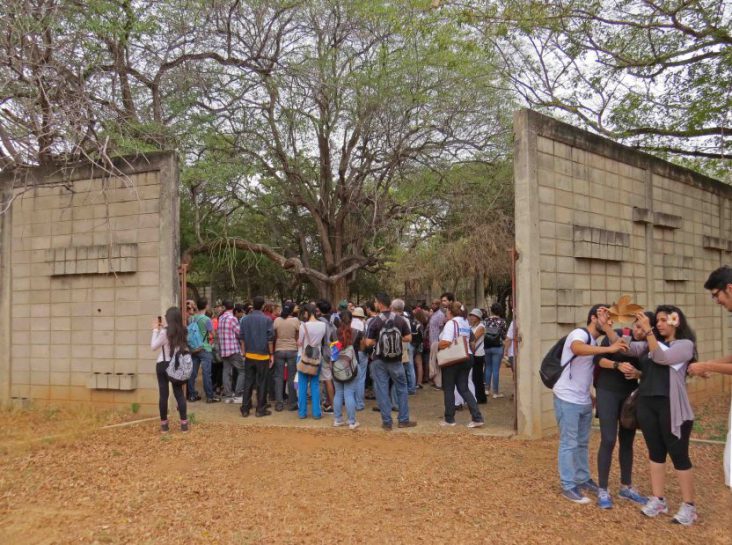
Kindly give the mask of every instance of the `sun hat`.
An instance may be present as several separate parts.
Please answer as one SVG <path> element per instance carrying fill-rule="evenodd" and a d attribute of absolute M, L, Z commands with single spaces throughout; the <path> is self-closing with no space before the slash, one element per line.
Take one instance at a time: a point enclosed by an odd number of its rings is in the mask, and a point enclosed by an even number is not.
<path fill-rule="evenodd" d="M 364 318 L 366 317 L 362 308 L 363 307 L 355 307 L 353 311 L 352 310 L 352 315 L 353 317 Z"/>
<path fill-rule="evenodd" d="M 469 315 L 472 315 L 478 318 L 478 319 L 482 319 L 483 317 L 482 311 L 478 308 L 474 308 L 474 309 L 470 311 Z"/>

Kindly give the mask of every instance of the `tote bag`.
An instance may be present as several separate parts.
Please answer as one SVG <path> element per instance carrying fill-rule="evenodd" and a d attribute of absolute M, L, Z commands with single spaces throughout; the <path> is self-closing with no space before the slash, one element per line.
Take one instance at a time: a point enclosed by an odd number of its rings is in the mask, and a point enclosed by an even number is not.
<path fill-rule="evenodd" d="M 467 361 L 469 358 L 468 339 L 464 336 L 460 336 L 458 329 L 457 322 L 453 320 L 453 323 L 455 330 L 453 342 L 450 346 L 437 352 L 437 363 L 440 368 L 452 366 Z"/>

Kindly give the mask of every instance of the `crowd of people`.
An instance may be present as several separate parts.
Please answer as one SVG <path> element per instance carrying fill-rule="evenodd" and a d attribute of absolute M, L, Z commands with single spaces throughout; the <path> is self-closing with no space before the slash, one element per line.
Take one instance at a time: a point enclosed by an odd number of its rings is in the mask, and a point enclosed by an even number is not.
<path fill-rule="evenodd" d="M 470 428 L 483 426 L 485 420 L 477 405 L 505 396 L 499 389 L 499 371 L 502 364 L 511 367 L 513 350 L 511 329 L 505 320 L 502 304 L 493 304 L 490 310 L 473 309 L 469 312 L 451 293 L 445 293 L 430 305 L 422 304 L 411 308 L 401 299 L 392 299 L 386 294 L 380 293 L 361 307 L 343 299 L 335 309 L 324 299 L 298 304 L 287 300 L 281 305 L 267 303 L 262 296 L 255 296 L 250 304 L 235 304 L 228 299 L 211 309 L 206 298 L 186 301 L 186 320 L 178 309 L 171 308 L 164 319 L 153 323 L 152 349 L 159 351 L 158 367 L 178 351 L 190 351 L 193 364 L 192 373 L 186 384 L 173 385 L 181 421 L 185 421 L 187 404 L 204 400 L 196 386 L 201 373 L 205 403 L 234 403 L 239 405 L 242 416 L 266 417 L 273 411 L 297 411 L 300 418 L 322 418 L 323 414 L 333 414 L 333 425 L 358 429 L 357 413 L 366 409 L 366 400 L 376 400 L 372 410 L 380 412 L 383 430 L 416 426 L 409 412 L 409 398 L 425 387 L 443 391 L 445 407 L 443 426 L 456 426 L 455 413 L 466 407 L 471 415 Z M 438 364 L 437 352 L 464 337 L 469 356 L 459 364 L 443 368 Z M 165 368 L 159 370 L 161 430 L 168 431 L 167 406 L 169 393 L 165 379 Z M 185 346 L 186 330 L 191 338 L 201 336 L 200 346 Z M 343 376 L 334 376 L 334 365 L 339 374 L 344 362 L 354 368 Z"/>
<path fill-rule="evenodd" d="M 613 508 L 613 499 L 609 489 L 609 477 L 613 452 L 617 444 L 619 450 L 620 484 L 618 497 L 640 504 L 644 515 L 652 518 L 669 512 L 665 496 L 666 464 L 670 458 L 677 478 L 682 500 L 672 522 L 688 526 L 697 520 L 693 471 L 689 451 L 689 444 L 695 416 L 687 394 L 686 375 L 709 377 L 710 373 L 732 374 L 732 356 L 704 362 L 697 362 L 696 337 L 682 309 L 672 304 L 660 304 L 654 311 L 636 312 L 633 327 L 616 331 L 607 305 L 597 303 L 588 312 L 586 327 L 574 329 L 564 340 L 561 359 L 561 374 L 553 387 L 555 415 L 559 430 L 558 467 L 563 496 L 573 502 L 583 504 L 592 503 L 585 493 L 595 494 L 600 509 Z M 637 425 L 641 430 L 648 452 L 651 495 L 645 496 L 632 486 L 633 448 Z M 704 287 L 710 291 L 713 300 L 732 313 L 732 268 L 724 266 L 711 273 Z M 601 437 L 597 457 L 598 483 L 590 477 L 589 446 L 593 408 L 599 420 Z M 627 423 L 629 414 L 635 422 Z M 730 485 L 729 468 L 725 470 Z"/>
<path fill-rule="evenodd" d="M 502 305 L 497 303 L 487 311 L 477 308 L 469 311 L 448 292 L 431 303 L 408 308 L 403 300 L 380 293 L 361 307 L 343 299 L 335 310 L 327 300 L 271 305 L 258 295 L 250 305 L 224 301 L 209 311 L 207 300 L 187 301 L 188 321 L 176 306 L 153 322 L 152 349 L 159 351 L 156 368 L 160 391 L 161 431 L 169 431 L 167 408 L 170 388 L 165 366 L 175 353 L 192 352 L 193 370 L 187 384 L 172 384 L 183 432 L 188 430 L 187 403 L 202 400 L 195 386 L 200 370 L 206 402 L 239 403 L 242 417 L 266 417 L 274 411 L 297 411 L 299 418 L 322 418 L 324 413 L 333 413 L 333 427 L 359 428 L 357 413 L 366 409 L 366 400 L 375 399 L 384 431 L 397 426 L 404 429 L 418 425 L 410 416 L 409 397 L 427 386 L 444 392 L 444 426 L 455 426 L 455 411 L 468 407 L 471 429 L 485 424 L 479 405 L 503 396 L 498 384 L 502 364 L 513 369 L 515 325 L 506 321 Z M 687 374 L 707 378 L 712 373 L 732 374 L 732 355 L 698 363 L 696 337 L 682 309 L 672 304 L 659 305 L 654 311 L 636 312 L 631 329 L 615 330 L 608 304 L 595 304 L 588 312 L 586 326 L 574 330 L 561 342 L 560 373 L 552 386 L 555 415 L 559 431 L 558 468 L 563 497 L 578 504 L 592 503 L 585 493 L 594 494 L 601 509 L 614 507 L 608 483 L 614 449 L 619 446 L 620 486 L 617 497 L 640 504 L 649 518 L 668 513 L 665 489 L 667 459 L 673 464 L 683 500 L 672 522 L 691 526 L 697 519 L 693 473 L 688 447 L 694 419 L 686 388 Z M 651 495 L 645 496 L 633 486 L 633 447 L 637 428 L 641 430 L 648 451 Z M 713 300 L 732 313 L 732 268 L 724 266 L 711 273 L 705 285 Z M 597 454 L 598 483 L 590 475 L 589 446 L 593 409 L 600 422 L 600 444 Z M 461 343 L 466 347 L 467 357 L 445 367 L 440 364 L 440 353 Z M 194 351 L 189 342 L 198 332 L 203 340 Z M 635 425 L 623 423 L 624 412 L 632 415 Z M 732 471 L 725 467 L 728 485 Z"/>

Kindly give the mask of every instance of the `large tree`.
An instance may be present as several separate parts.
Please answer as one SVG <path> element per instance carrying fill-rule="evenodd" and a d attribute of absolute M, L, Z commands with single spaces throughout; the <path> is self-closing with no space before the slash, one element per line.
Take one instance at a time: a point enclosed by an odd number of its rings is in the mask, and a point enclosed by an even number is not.
<path fill-rule="evenodd" d="M 444 2 L 445 7 L 482 31 L 491 50 L 501 53 L 500 66 L 524 101 L 534 107 L 557 114 L 602 134 L 656 154 L 683 161 L 721 175 L 729 171 L 729 161 L 732 156 L 732 38 L 732 9 L 730 3 L 717 0 L 558 0 L 551 2 L 528 0 L 462 1 Z"/>
<path fill-rule="evenodd" d="M 485 61 L 484 53 L 459 28 L 423 9 L 422 2 L 406 3 L 323 0 L 297 5 L 277 39 L 272 67 L 265 70 L 242 70 L 227 65 L 211 66 L 206 78 L 215 82 L 198 107 L 210 114 L 217 134 L 226 135 L 225 149 L 252 165 L 254 172 L 235 178 L 235 193 L 271 203 L 272 235 L 268 240 L 229 236 L 222 232 L 201 232 L 198 243 L 187 251 L 191 254 L 232 247 L 265 255 L 302 280 L 313 282 L 322 295 L 335 299 L 347 295 L 348 282 L 362 269 L 379 265 L 415 211 L 427 203 L 416 194 L 409 202 L 396 198 L 395 186 L 425 168 L 441 173 L 458 161 L 492 161 L 505 153 L 507 103 L 496 74 Z M 210 197 L 201 193 L 196 205 L 210 208 Z"/>

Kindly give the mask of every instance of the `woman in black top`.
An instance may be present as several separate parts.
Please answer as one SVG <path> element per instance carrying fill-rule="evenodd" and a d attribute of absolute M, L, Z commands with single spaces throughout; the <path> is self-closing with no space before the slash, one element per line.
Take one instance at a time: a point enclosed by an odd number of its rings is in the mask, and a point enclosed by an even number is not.
<path fill-rule="evenodd" d="M 656 310 L 656 329 L 652 328 L 648 319 L 643 313 L 637 315 L 646 337 L 646 342 L 632 342 L 629 354 L 639 357 L 640 369 L 642 373 L 637 404 L 637 418 L 649 452 L 652 493 L 642 511 L 645 515 L 651 517 L 667 513 L 668 509 L 664 496 L 667 457 L 671 458 L 676 472 L 683 501 L 672 521 L 687 526 L 693 524 L 697 520 L 692 466 L 689 456 L 689 439 L 693 425 L 694 415 L 688 399 L 685 382 L 686 368 L 696 357 L 696 338 L 680 308 L 672 305 L 661 305 Z"/>
<path fill-rule="evenodd" d="M 597 504 L 600 508 L 607 509 L 613 507 L 612 499 L 608 491 L 608 483 L 613 451 L 617 440 L 619 444 L 619 461 L 621 473 L 621 482 L 620 497 L 644 505 L 648 499 L 636 491 L 632 486 L 633 445 L 636 432 L 618 425 L 623 402 L 638 386 L 638 379 L 640 375 L 638 359 L 619 353 L 602 355 L 595 356 L 596 374 L 595 384 L 597 400 L 596 405 L 598 418 L 600 422 L 601 440 L 597 458 L 599 487 Z M 644 340 L 643 328 L 637 320 L 632 329 L 633 340 Z M 648 311 L 649 317 L 655 325 L 655 315 Z M 601 346 L 609 346 L 609 340 L 606 336 Z"/>

